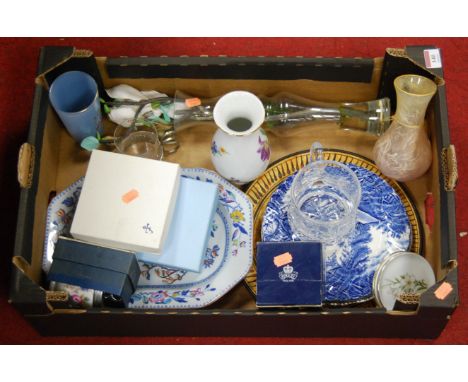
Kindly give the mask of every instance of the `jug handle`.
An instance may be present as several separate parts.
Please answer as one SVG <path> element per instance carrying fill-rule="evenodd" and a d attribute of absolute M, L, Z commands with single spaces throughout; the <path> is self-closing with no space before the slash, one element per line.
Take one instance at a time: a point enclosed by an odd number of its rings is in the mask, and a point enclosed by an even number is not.
<path fill-rule="evenodd" d="M 311 147 L 310 152 L 310 162 L 319 161 L 323 160 L 323 146 L 319 143 L 321 142 L 314 142 Z"/>

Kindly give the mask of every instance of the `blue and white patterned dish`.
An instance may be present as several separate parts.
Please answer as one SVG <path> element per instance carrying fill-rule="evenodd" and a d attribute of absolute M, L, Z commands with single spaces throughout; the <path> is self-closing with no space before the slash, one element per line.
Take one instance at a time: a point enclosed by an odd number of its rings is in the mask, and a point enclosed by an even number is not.
<path fill-rule="evenodd" d="M 128 307 L 138 309 L 160 309 L 199 308 L 207 305 L 217 300 L 243 279 L 252 264 L 252 233 L 253 217 L 251 203 L 247 196 L 214 172 L 199 168 L 185 168 L 181 171 L 184 176 L 203 181 L 217 183 L 219 190 L 219 205 L 215 214 L 206 253 L 203 260 L 202 271 L 198 273 L 171 269 L 160 266 L 150 265 L 140 262 L 141 273 L 137 290 L 132 297 Z M 53 199 L 49 206 L 47 215 L 46 234 L 43 262 L 43 271 L 48 272 L 57 239 L 60 235 L 68 235 L 84 178 L 81 178 Z"/>
<path fill-rule="evenodd" d="M 59 236 L 70 236 L 70 231 L 71 225 L 75 211 L 83 185 L 84 177 L 79 179 L 53 198 L 49 204 L 47 211 L 46 226 L 45 233 L 44 252 L 42 262 L 42 268 L 47 274 L 52 262 L 52 258 L 56 243 Z"/>
<path fill-rule="evenodd" d="M 386 181 L 376 174 L 364 168 L 352 164 L 346 163 L 356 174 L 361 183 L 362 191 L 361 201 L 359 207 L 358 221 L 355 231 L 341 243 L 337 244 L 324 246 L 325 278 L 324 300 L 329 303 L 341 304 L 366 301 L 372 299 L 372 283 L 375 270 L 382 259 L 393 252 L 406 250 L 410 247 L 411 226 L 404 205 L 396 192 Z M 273 193 L 265 211 L 261 231 L 262 241 L 293 241 L 292 234 L 287 215 L 287 206 L 289 202 L 289 192 L 295 173 L 284 180 Z"/>

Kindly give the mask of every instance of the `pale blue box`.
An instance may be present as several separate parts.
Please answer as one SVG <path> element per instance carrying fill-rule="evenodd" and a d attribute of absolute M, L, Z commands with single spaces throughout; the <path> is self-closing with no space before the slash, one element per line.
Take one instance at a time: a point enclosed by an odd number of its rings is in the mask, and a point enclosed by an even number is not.
<path fill-rule="evenodd" d="M 161 254 L 149 253 L 137 253 L 136 255 L 138 260 L 150 264 L 155 264 L 173 268 L 196 272 L 200 272 L 203 257 L 207 249 L 207 244 L 213 219 L 218 203 L 218 193 L 217 184 L 181 177 L 177 199 L 170 228 Z"/>

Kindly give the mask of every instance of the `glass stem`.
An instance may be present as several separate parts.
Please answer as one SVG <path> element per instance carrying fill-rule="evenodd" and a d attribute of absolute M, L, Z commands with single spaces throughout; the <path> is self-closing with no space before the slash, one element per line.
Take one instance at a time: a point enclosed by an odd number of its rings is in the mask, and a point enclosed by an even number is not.
<path fill-rule="evenodd" d="M 312 107 L 306 109 L 289 113 L 285 112 L 280 114 L 268 115 L 265 120 L 267 122 L 279 122 L 296 123 L 310 121 L 320 120 L 329 121 L 333 121 L 338 122 L 341 118 L 341 114 L 339 109 L 333 108 L 320 108 Z"/>

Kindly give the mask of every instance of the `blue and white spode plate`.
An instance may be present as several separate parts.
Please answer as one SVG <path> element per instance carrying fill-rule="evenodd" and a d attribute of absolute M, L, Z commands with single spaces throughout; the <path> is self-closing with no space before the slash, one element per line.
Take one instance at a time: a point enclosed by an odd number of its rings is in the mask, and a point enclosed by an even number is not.
<path fill-rule="evenodd" d="M 383 179 L 375 173 L 357 165 L 345 163 L 355 172 L 361 184 L 362 194 L 355 231 L 341 243 L 332 245 L 324 245 L 323 250 L 325 265 L 325 277 L 324 300 L 330 303 L 345 303 L 362 302 L 372 298 L 372 284 L 374 273 L 381 260 L 391 253 L 408 249 L 410 245 L 411 227 L 404 205 L 395 190 Z M 287 210 L 289 203 L 289 192 L 294 176 L 292 175 L 284 180 L 273 193 L 265 211 L 261 231 L 262 241 L 293 241 L 291 229 L 288 221 Z"/>
<path fill-rule="evenodd" d="M 253 219 L 251 202 L 246 195 L 215 173 L 206 169 L 196 168 L 184 168 L 181 173 L 185 176 L 203 181 L 217 183 L 219 190 L 219 204 L 214 217 L 207 249 L 203 260 L 202 271 L 198 273 L 172 269 L 160 266 L 150 265 L 140 262 L 141 273 L 137 290 L 132 297 L 128 307 L 138 309 L 164 309 L 197 308 L 203 307 L 217 300 L 243 279 L 252 264 L 252 229 Z M 74 213 L 84 178 L 81 178 L 51 201 L 48 209 L 46 230 L 45 251 L 43 261 L 43 269 L 47 272 L 51 264 L 53 251 L 58 237 L 62 235 L 68 235 Z"/>

